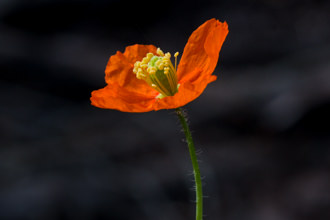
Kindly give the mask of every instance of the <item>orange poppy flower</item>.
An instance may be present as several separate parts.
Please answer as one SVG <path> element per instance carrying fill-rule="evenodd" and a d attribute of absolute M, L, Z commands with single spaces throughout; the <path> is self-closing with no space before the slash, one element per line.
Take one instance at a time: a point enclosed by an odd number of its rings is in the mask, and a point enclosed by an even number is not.
<path fill-rule="evenodd" d="M 178 53 L 175 54 L 175 66 L 171 61 L 171 55 L 168 53 L 164 54 L 161 50 L 152 45 L 140 45 L 138 44 L 126 47 L 125 53 L 118 52 L 109 59 L 105 72 L 105 80 L 108 86 L 92 92 L 91 101 L 92 105 L 100 108 L 113 109 L 119 110 L 125 112 L 146 112 L 154 110 L 179 108 L 199 97 L 209 83 L 214 81 L 217 77 L 212 74 L 217 64 L 220 49 L 228 33 L 228 26 L 226 22 L 222 23 L 215 19 L 212 19 L 207 21 L 199 27 L 191 34 L 185 47 L 178 67 L 176 69 L 176 58 Z"/>

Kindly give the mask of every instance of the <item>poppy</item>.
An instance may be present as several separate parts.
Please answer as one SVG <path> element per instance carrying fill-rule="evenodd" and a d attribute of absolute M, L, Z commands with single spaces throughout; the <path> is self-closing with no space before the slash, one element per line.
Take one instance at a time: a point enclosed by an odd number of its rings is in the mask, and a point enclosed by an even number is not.
<path fill-rule="evenodd" d="M 125 53 L 118 52 L 109 59 L 105 72 L 105 80 L 107 84 L 104 88 L 93 91 L 91 98 L 91 104 L 99 108 L 114 109 L 126 112 L 146 112 L 154 110 L 178 108 L 185 105 L 200 96 L 208 84 L 216 80 L 216 76 L 212 74 L 217 64 L 220 50 L 225 39 L 228 33 L 228 26 L 226 22 L 222 23 L 215 19 L 210 19 L 196 29 L 189 38 L 182 55 L 179 65 L 177 67 L 177 59 L 178 53 L 174 54 L 175 60 L 175 64 L 172 63 L 170 53 L 166 53 L 152 45 L 144 45 L 136 44 L 125 48 Z"/>

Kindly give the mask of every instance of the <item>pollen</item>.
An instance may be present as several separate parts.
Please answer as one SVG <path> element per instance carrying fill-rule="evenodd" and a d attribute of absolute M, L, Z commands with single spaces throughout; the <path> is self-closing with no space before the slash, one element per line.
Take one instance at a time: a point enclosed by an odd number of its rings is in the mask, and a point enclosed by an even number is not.
<path fill-rule="evenodd" d="M 152 53 L 147 53 L 145 57 L 140 61 L 135 62 L 134 66 L 133 71 L 137 78 L 143 80 L 149 84 L 149 85 L 160 93 L 156 98 L 163 98 L 169 96 L 174 96 L 178 91 L 179 86 L 177 78 L 176 66 L 178 53 L 177 51 L 174 55 L 175 59 L 175 68 L 171 61 L 171 55 L 169 52 L 165 53 L 159 48 L 157 48 L 156 55 Z"/>

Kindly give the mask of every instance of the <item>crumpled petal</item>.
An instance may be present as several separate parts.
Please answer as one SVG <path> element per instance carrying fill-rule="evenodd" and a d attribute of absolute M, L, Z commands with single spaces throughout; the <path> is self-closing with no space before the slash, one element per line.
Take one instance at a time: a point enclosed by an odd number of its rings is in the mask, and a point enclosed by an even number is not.
<path fill-rule="evenodd" d="M 185 47 L 177 72 L 180 85 L 178 93 L 171 97 L 166 97 L 160 100 L 155 103 L 155 110 L 177 108 L 185 105 L 200 96 L 208 84 L 216 80 L 216 76 L 212 74 L 217 64 L 220 50 L 223 43 L 228 33 L 228 26 L 226 22 L 222 23 L 215 19 L 210 19 L 193 32 L 188 41 Z"/>
<path fill-rule="evenodd" d="M 137 76 L 133 73 L 134 63 L 137 61 L 141 61 L 145 57 L 147 53 L 151 52 L 156 54 L 156 47 L 152 45 L 142 45 L 137 44 L 130 46 L 126 47 L 124 54 L 118 51 L 115 55 L 111 56 L 107 64 L 105 71 L 105 81 L 109 84 L 116 83 L 120 86 L 125 88 L 130 91 L 148 95 L 155 90 L 149 86 L 144 80 L 140 80 L 135 77 Z"/>
<path fill-rule="evenodd" d="M 222 23 L 215 19 L 210 19 L 196 29 L 189 38 L 184 50 L 182 57 L 178 66 L 177 75 L 178 73 L 178 79 L 180 86 L 177 94 L 173 96 L 164 98 L 154 103 L 154 110 L 178 108 L 185 105 L 200 96 L 208 84 L 216 80 L 216 76 L 212 74 L 217 64 L 220 50 L 225 39 L 228 33 L 228 26 L 226 22 Z"/>
<path fill-rule="evenodd" d="M 212 74 L 217 64 L 220 50 L 225 39 L 228 33 L 228 26 L 226 22 L 222 23 L 215 19 L 210 19 L 200 26 L 191 34 L 185 47 L 180 62 L 178 66 L 178 78 L 179 82 L 189 82 L 193 83 L 200 77 Z M 201 87 L 205 87 L 202 84 Z"/>
<path fill-rule="evenodd" d="M 127 112 L 144 112 L 153 110 L 152 108 L 152 104 L 159 93 L 148 85 L 144 80 L 139 80 L 133 72 L 134 63 L 143 59 L 147 53 L 151 52 L 155 54 L 156 52 L 156 47 L 152 45 L 140 45 L 138 44 L 126 47 L 124 54 L 118 51 L 115 55 L 111 56 L 106 67 L 105 74 L 105 80 L 108 85 L 104 88 L 92 92 L 91 100 L 91 104 L 99 108 L 114 109 Z"/>

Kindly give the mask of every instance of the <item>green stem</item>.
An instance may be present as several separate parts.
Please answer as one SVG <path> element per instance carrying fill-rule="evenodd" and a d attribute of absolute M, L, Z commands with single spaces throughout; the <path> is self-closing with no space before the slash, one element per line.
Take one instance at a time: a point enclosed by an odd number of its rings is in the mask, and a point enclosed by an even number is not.
<path fill-rule="evenodd" d="M 202 188 L 202 184 L 200 172 L 197 158 L 194 145 L 189 127 L 187 121 L 187 120 L 182 109 L 177 107 L 176 112 L 176 113 L 182 125 L 186 138 L 192 163 L 196 189 L 196 220 L 202 220 L 203 214 L 203 201 Z"/>

